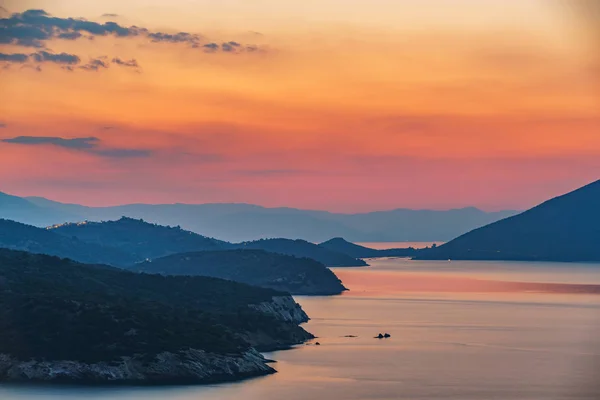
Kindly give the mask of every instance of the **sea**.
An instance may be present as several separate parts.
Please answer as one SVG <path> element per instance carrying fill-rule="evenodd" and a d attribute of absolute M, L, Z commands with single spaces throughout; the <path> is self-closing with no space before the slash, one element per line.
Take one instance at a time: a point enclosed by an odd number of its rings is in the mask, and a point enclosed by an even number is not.
<path fill-rule="evenodd" d="M 600 400 L 600 264 L 530 262 L 416 261 L 400 258 L 368 259 L 369 267 L 339 268 L 333 269 L 349 290 L 342 295 L 326 297 L 295 297 L 312 319 L 304 327 L 318 338 L 289 350 L 264 354 L 275 361 L 276 374 L 239 382 L 205 386 L 91 388 L 72 386 L 0 386 L 0 400 L 64 400 L 85 399 L 108 400 L 148 400 L 157 399 L 180 400 L 389 400 L 393 399 L 488 400 Z M 389 338 L 377 339 L 378 333 L 389 334 Z"/>

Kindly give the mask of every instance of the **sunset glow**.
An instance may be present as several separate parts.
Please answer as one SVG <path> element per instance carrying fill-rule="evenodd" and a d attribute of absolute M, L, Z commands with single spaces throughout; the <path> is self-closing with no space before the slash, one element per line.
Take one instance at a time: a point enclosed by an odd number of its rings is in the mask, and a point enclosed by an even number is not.
<path fill-rule="evenodd" d="M 550 1 L 455 0 L 452 7 L 436 7 L 435 1 L 369 1 L 313 0 L 300 2 L 267 0 L 191 1 L 28 1 L 6 0 L 2 17 L 37 9 L 59 19 L 81 18 L 101 24 L 113 21 L 120 27 L 136 27 L 136 34 L 97 34 L 81 29 L 81 38 L 51 37 L 37 47 L 3 39 L 2 55 L 25 54 L 28 61 L 0 60 L 0 88 L 3 100 L 0 106 L 0 190 L 17 195 L 38 195 L 61 201 L 97 205 L 139 202 L 239 202 L 351 212 L 403 207 L 441 209 L 474 205 L 487 210 L 522 209 L 597 179 L 600 171 L 600 107 L 597 90 L 599 64 L 594 47 L 562 8 Z M 38 61 L 32 54 L 40 51 L 78 56 L 79 62 Z M 188 32 L 184 39 L 166 38 L 179 32 Z M 107 66 L 94 67 L 94 59 Z"/>

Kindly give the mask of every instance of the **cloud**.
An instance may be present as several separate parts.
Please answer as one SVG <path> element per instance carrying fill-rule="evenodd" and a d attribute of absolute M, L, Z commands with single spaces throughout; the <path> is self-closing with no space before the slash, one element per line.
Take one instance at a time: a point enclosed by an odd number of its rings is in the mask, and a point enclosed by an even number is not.
<path fill-rule="evenodd" d="M 29 60 L 29 56 L 25 54 L 20 54 L 18 53 L 14 54 L 10 54 L 0 53 L 0 61 L 10 62 L 15 63 L 24 63 L 28 61 Z"/>
<path fill-rule="evenodd" d="M 239 43 L 234 41 L 225 42 L 220 45 L 213 43 L 202 44 L 203 38 L 200 34 L 185 32 L 172 33 L 154 32 L 142 27 L 132 26 L 127 27 L 111 21 L 100 23 L 80 18 L 64 18 L 54 17 L 42 9 L 31 9 L 20 13 L 14 13 L 9 18 L 0 18 L 0 44 L 10 44 L 25 47 L 46 48 L 46 42 L 53 39 L 74 40 L 84 37 L 91 39 L 97 36 L 133 37 L 140 36 L 144 37 L 155 43 L 187 44 L 193 48 L 203 48 L 212 52 L 220 50 L 224 52 L 245 51 L 243 50 L 253 51 L 257 46 L 243 46 Z M 116 14 L 103 14 L 103 17 L 116 17 Z"/>
<path fill-rule="evenodd" d="M 44 137 L 22 136 L 13 138 L 3 139 L 1 142 L 30 145 L 41 145 L 48 144 L 71 149 L 90 149 L 96 146 L 100 139 L 93 137 L 88 137 L 68 139 L 57 137 Z"/>
<path fill-rule="evenodd" d="M 83 36 L 80 32 L 74 31 L 72 32 L 67 32 L 61 33 L 57 35 L 57 38 L 62 39 L 71 40 L 75 40 Z"/>
<path fill-rule="evenodd" d="M 51 62 L 61 64 L 67 64 L 71 65 L 80 63 L 80 58 L 75 55 L 66 53 L 62 53 L 56 54 L 45 51 L 39 51 L 39 52 L 31 54 L 32 59 L 38 63 L 45 62 Z"/>
<path fill-rule="evenodd" d="M 0 129 L 5 128 L 8 126 L 5 122 L 1 122 L 0 120 Z"/>
<path fill-rule="evenodd" d="M 117 57 L 112 59 L 112 63 L 122 66 L 127 67 L 131 67 L 138 68 L 139 66 L 138 62 L 134 59 L 128 60 L 123 60 Z"/>
<path fill-rule="evenodd" d="M 79 67 L 81 69 L 89 71 L 97 71 L 102 68 L 102 69 L 106 69 L 110 67 L 107 61 L 104 61 L 105 57 L 101 58 L 91 59 L 88 63 Z"/>
<path fill-rule="evenodd" d="M 91 35 L 100 36 L 114 35 L 118 37 L 135 36 L 140 34 L 145 30 L 135 27 L 124 27 L 114 22 L 99 23 L 83 19 L 65 18 L 54 17 L 43 10 L 30 9 L 21 13 L 14 13 L 10 17 L 0 19 L 0 43 L 18 45 L 18 46 L 43 48 L 48 40 L 58 38 L 74 40 L 82 36 L 82 32 L 86 32 Z"/>
<path fill-rule="evenodd" d="M 107 18 L 115 18 L 119 17 L 119 15 L 115 13 L 105 13 L 100 17 Z"/>
<path fill-rule="evenodd" d="M 147 37 L 153 42 L 157 42 L 180 43 L 187 43 L 194 47 L 199 47 L 202 37 L 199 35 L 186 32 L 180 32 L 175 34 L 171 34 L 159 32 L 148 32 Z"/>
<path fill-rule="evenodd" d="M 120 148 L 102 147 L 100 138 L 94 137 L 68 138 L 55 137 L 18 136 L 13 138 L 3 139 L 0 142 L 12 144 L 29 145 L 50 145 L 71 150 L 79 151 L 103 157 L 112 158 L 130 158 L 147 157 L 152 155 L 152 151 L 145 149 L 136 149 Z"/>

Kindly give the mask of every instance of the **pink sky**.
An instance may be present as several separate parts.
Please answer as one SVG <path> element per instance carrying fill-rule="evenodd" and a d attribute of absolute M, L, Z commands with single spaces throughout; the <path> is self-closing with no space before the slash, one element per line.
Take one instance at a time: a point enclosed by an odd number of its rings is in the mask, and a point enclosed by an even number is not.
<path fill-rule="evenodd" d="M 446 1 L 333 0 L 286 2 L 272 0 L 215 2 L 211 1 L 128 1 L 7 0 L 3 24 L 26 20 L 28 8 L 45 10 L 32 20 L 33 27 L 51 18 L 84 18 L 101 26 L 112 21 L 128 33 L 97 34 L 71 27 L 37 43 L 15 40 L 0 47 L 0 89 L 5 100 L 0 106 L 0 191 L 18 195 L 38 195 L 61 201 L 87 204 L 239 202 L 349 212 L 401 208 L 449 208 L 473 206 L 488 210 L 523 209 L 600 178 L 600 109 L 598 80 L 600 64 L 591 24 L 575 19 L 576 9 L 533 0 L 515 2 L 456 0 L 451 8 Z M 188 36 L 173 37 L 183 30 Z"/>

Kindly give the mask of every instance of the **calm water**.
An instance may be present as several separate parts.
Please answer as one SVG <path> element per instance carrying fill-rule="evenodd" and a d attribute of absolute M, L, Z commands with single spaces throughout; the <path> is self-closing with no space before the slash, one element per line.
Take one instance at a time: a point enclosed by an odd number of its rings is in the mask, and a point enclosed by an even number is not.
<path fill-rule="evenodd" d="M 312 319 L 305 327 L 319 337 L 320 346 L 304 345 L 292 350 L 266 354 L 277 361 L 278 374 L 233 384 L 195 387 L 95 389 L 77 388 L 46 388 L 0 387 L 0 400 L 41 399 L 74 399 L 131 400 L 136 399 L 205 400 L 242 399 L 246 400 L 347 399 L 443 399 L 448 400 L 487 399 L 600 399 L 600 295 L 592 294 L 600 284 L 600 264 L 519 263 L 497 262 L 420 262 L 401 259 L 370 260 L 371 267 L 334 270 L 352 291 L 337 297 L 297 297 Z M 372 337 L 380 332 L 389 332 L 393 337 L 382 341 Z"/>

